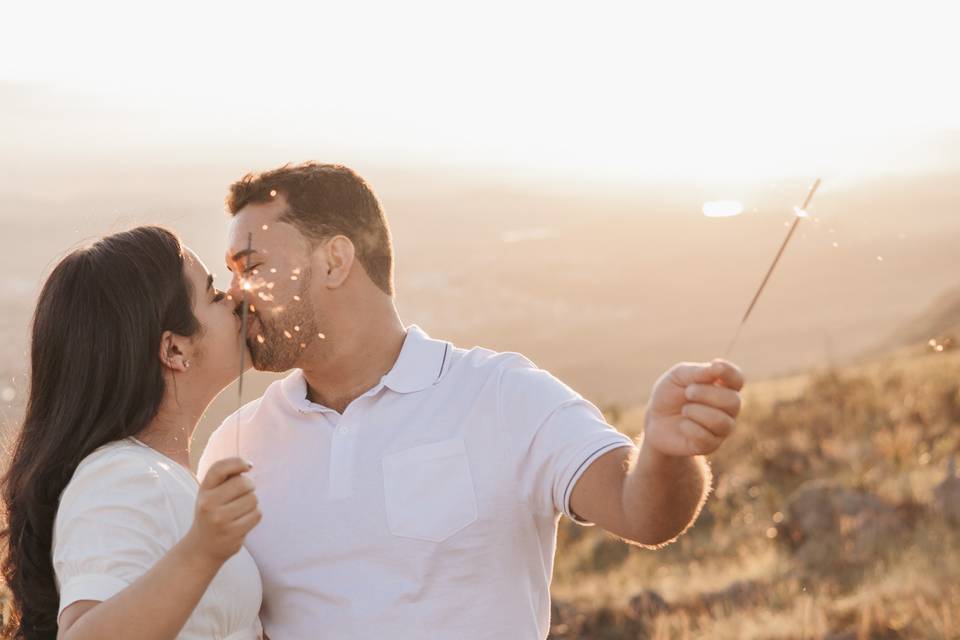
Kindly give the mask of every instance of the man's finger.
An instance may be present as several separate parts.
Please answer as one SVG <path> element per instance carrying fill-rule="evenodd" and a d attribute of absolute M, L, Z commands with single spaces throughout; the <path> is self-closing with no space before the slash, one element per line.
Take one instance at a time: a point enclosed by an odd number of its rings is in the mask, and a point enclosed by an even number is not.
<path fill-rule="evenodd" d="M 201 488 L 207 489 L 211 489 L 220 485 L 226 480 L 237 474 L 247 472 L 253 467 L 249 462 L 238 457 L 233 457 L 218 461 L 209 468 L 201 484 Z"/>
<path fill-rule="evenodd" d="M 691 419 L 685 418 L 679 424 L 679 429 L 684 438 L 687 443 L 688 449 L 690 455 L 707 455 L 717 450 L 722 443 L 723 439 L 715 435 Z"/>
<path fill-rule="evenodd" d="M 705 405 L 696 403 L 688 403 L 682 409 L 682 414 L 686 417 L 694 421 L 709 431 L 716 436 L 722 438 L 727 438 L 733 431 L 735 424 L 735 420 L 727 413 L 719 409 Z"/>
<path fill-rule="evenodd" d="M 673 367 L 670 371 L 670 376 L 673 382 L 681 386 L 686 386 L 692 384 L 714 384 L 718 382 L 731 389 L 738 391 L 744 386 L 744 379 L 740 369 L 735 365 L 725 360 L 717 359 L 709 363 L 681 363 Z"/>
<path fill-rule="evenodd" d="M 702 404 L 722 410 L 735 419 L 739 414 L 742 404 L 739 393 L 731 389 L 710 384 L 694 384 L 686 386 L 685 395 L 690 402 Z"/>
<path fill-rule="evenodd" d="M 712 363 L 681 363 L 674 366 L 670 371 L 670 377 L 673 382 L 680 386 L 686 386 L 697 383 L 708 384 L 712 383 L 716 378 L 715 374 L 711 372 Z"/>
<path fill-rule="evenodd" d="M 739 391 L 743 388 L 745 381 L 742 371 L 734 364 L 728 361 L 721 359 L 715 359 L 711 364 L 711 370 L 715 375 L 715 381 L 719 381 L 727 388 Z"/>

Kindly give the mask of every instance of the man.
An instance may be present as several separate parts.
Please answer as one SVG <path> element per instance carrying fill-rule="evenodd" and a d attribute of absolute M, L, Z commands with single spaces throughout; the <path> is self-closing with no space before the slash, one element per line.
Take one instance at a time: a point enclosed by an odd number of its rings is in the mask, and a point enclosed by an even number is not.
<path fill-rule="evenodd" d="M 257 370 L 293 372 L 225 421 L 211 439 L 201 461 L 201 476 L 215 460 L 238 454 L 253 460 L 263 520 L 246 541 L 261 570 L 264 587 L 263 624 L 271 639 L 358 638 L 541 639 L 549 630 L 549 592 L 559 514 L 599 526 L 632 543 L 653 547 L 670 542 L 692 524 L 705 499 L 711 478 L 705 460 L 731 433 L 740 408 L 741 373 L 728 362 L 676 365 L 655 384 L 640 446 L 606 424 L 600 412 L 577 393 L 518 354 L 460 349 L 401 323 L 394 303 L 392 246 L 387 221 L 368 184 L 347 167 L 309 163 L 248 176 L 231 186 L 227 201 L 231 219 L 227 262 L 234 274 L 231 295 L 250 302 L 248 341 Z"/>

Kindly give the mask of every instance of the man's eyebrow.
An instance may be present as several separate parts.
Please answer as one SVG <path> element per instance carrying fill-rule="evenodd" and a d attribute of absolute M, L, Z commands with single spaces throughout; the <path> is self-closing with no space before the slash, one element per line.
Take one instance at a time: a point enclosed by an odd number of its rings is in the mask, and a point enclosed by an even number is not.
<path fill-rule="evenodd" d="M 236 262 L 243 258 L 258 252 L 254 249 L 244 249 L 233 254 L 230 259 L 231 262 Z"/>

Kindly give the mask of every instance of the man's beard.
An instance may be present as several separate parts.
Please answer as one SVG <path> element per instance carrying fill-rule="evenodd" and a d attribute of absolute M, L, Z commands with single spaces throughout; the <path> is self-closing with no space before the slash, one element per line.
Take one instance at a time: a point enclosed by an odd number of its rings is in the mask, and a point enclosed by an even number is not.
<path fill-rule="evenodd" d="M 294 368 L 304 352 L 319 338 L 317 324 L 311 309 L 305 299 L 308 282 L 304 282 L 300 292 L 300 301 L 290 301 L 281 312 L 276 313 L 272 310 L 251 314 L 251 328 L 250 333 L 253 337 L 247 340 L 250 350 L 253 366 L 259 371 L 282 372 Z"/>

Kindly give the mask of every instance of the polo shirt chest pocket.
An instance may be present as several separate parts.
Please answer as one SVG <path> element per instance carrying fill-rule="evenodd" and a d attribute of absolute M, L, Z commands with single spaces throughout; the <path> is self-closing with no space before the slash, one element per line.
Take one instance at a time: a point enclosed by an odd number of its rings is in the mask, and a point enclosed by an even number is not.
<path fill-rule="evenodd" d="M 460 437 L 414 447 L 385 455 L 382 460 L 387 521 L 390 532 L 397 536 L 436 542 L 442 542 L 478 519 L 476 495 L 464 441 Z"/>

